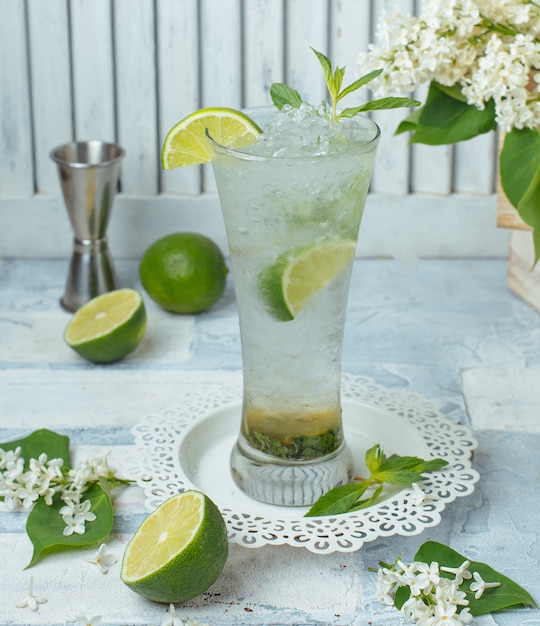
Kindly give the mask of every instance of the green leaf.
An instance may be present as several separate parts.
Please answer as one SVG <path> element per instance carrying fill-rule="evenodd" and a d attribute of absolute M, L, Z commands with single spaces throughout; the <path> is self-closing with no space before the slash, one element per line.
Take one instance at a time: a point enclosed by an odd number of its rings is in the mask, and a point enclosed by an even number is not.
<path fill-rule="evenodd" d="M 505 135 L 504 142 L 500 155 L 499 164 L 502 186 L 505 193 L 512 205 L 517 208 L 522 198 L 530 187 L 540 165 L 540 133 L 535 129 L 515 129 Z"/>
<path fill-rule="evenodd" d="M 344 109 L 341 113 L 339 117 L 348 118 L 355 116 L 357 113 L 376 110 L 386 110 L 407 107 L 415 107 L 421 104 L 419 101 L 413 99 L 402 97 L 386 97 L 379 99 L 373 100 L 357 107 Z"/>
<path fill-rule="evenodd" d="M 500 587 L 486 589 L 480 599 L 476 600 L 469 588 L 474 579 L 464 581 L 459 589 L 466 592 L 471 612 L 474 616 L 480 615 L 503 609 L 514 608 L 521 606 L 537 606 L 535 601 L 527 591 L 510 579 L 484 563 L 472 561 L 467 569 L 472 573 L 477 571 L 485 582 L 501 582 Z M 454 568 L 461 566 L 464 561 L 468 559 L 446 545 L 431 540 L 421 545 L 415 556 L 415 561 L 430 563 L 434 561 L 438 563 L 439 567 L 444 566 Z M 454 577 L 448 574 L 449 579 Z M 443 571 L 441 575 L 447 575 Z"/>
<path fill-rule="evenodd" d="M 370 497 L 363 500 L 358 501 L 349 508 L 347 512 L 351 512 L 367 508 L 372 505 L 376 503 L 381 494 L 383 489 L 383 485 L 381 485 L 374 490 L 374 491 Z"/>
<path fill-rule="evenodd" d="M 63 459 L 63 464 L 66 469 L 72 468 L 70 462 L 69 439 L 66 435 L 60 435 L 48 429 L 40 429 L 23 438 L 3 443 L 0 444 L 0 448 L 6 451 L 15 449 L 20 446 L 21 448 L 21 455 L 25 461 L 25 469 L 28 469 L 29 461 L 31 458 L 38 459 L 41 454 L 46 452 L 48 459 L 57 458 Z"/>
<path fill-rule="evenodd" d="M 368 486 L 366 482 L 360 483 L 351 483 L 339 486 L 331 490 L 319 498 L 305 515 L 305 517 L 315 517 L 341 514 L 347 512 L 365 492 Z"/>
<path fill-rule="evenodd" d="M 519 201 L 517 207 L 519 214 L 525 223 L 534 228 L 540 228 L 540 165 L 536 170 L 527 189 Z"/>
<path fill-rule="evenodd" d="M 534 229 L 532 233 L 533 239 L 533 243 L 535 252 L 535 256 L 533 264 L 533 268 L 535 266 L 540 259 L 540 229 Z"/>
<path fill-rule="evenodd" d="M 368 449 L 365 455 L 365 461 L 367 468 L 371 475 L 378 471 L 381 466 L 386 460 L 386 456 L 383 451 L 380 445 L 376 443 L 372 448 Z"/>
<path fill-rule="evenodd" d="M 285 104 L 289 104 L 295 108 L 299 108 L 302 103 L 302 99 L 298 91 L 282 83 L 272 83 L 270 90 L 270 95 L 274 105 L 275 105 L 280 111 Z"/>
<path fill-rule="evenodd" d="M 334 73 L 332 82 L 333 88 L 332 92 L 334 96 L 336 103 L 338 99 L 338 95 L 342 85 L 345 72 L 345 67 L 340 68 L 336 66 Z"/>
<path fill-rule="evenodd" d="M 405 470 L 420 473 L 432 471 L 437 471 L 448 465 L 447 461 L 440 458 L 425 460 L 415 456 L 401 456 L 393 454 L 381 464 L 380 471 L 396 470 L 401 471 Z"/>
<path fill-rule="evenodd" d="M 324 74 L 326 83 L 329 90 L 331 94 L 333 89 L 334 81 L 334 77 L 332 71 L 331 63 L 328 57 L 327 57 L 322 53 L 311 47 L 311 49 L 314 53 L 318 59 L 323 69 Z"/>
<path fill-rule="evenodd" d="M 410 598 L 411 591 L 409 586 L 402 586 L 397 588 L 395 593 L 394 600 L 394 604 L 397 609 L 400 610 L 405 602 Z"/>
<path fill-rule="evenodd" d="M 450 97 L 465 103 L 468 101 L 462 92 L 462 88 L 460 84 L 456 84 L 452 86 L 447 86 L 437 83 L 438 89 L 443 92 Z"/>
<path fill-rule="evenodd" d="M 26 530 L 34 548 L 32 557 L 26 568 L 33 566 L 44 554 L 67 548 L 87 546 L 101 541 L 108 536 L 112 529 L 113 523 L 113 508 L 106 480 L 100 479 L 100 483 L 93 483 L 83 495 L 84 500 L 89 499 L 91 503 L 91 510 L 98 518 L 91 522 L 86 522 L 86 531 L 83 535 L 73 534 L 67 537 L 63 533 L 65 524 L 59 510 L 65 503 L 61 500 L 60 493 L 55 496 L 51 505 L 47 505 L 43 498 L 38 499 L 28 516 Z"/>
<path fill-rule="evenodd" d="M 397 485 L 410 485 L 413 483 L 418 482 L 422 479 L 422 475 L 420 472 L 403 470 L 389 470 L 385 471 L 378 471 L 373 477 L 376 481 Z"/>
<path fill-rule="evenodd" d="M 398 135 L 405 132 L 415 131 L 418 125 L 420 116 L 422 112 L 422 107 L 415 110 L 406 118 L 399 124 L 395 134 Z"/>
<path fill-rule="evenodd" d="M 382 73 L 384 69 L 376 69 L 361 77 L 340 92 L 337 97 L 337 101 L 341 100 L 345 96 L 359 89 L 363 86 L 371 81 Z"/>
<path fill-rule="evenodd" d="M 486 105 L 484 110 L 480 110 L 447 94 L 437 83 L 431 82 L 427 98 L 418 120 L 416 128 L 411 138 L 411 143 L 422 143 L 430 145 L 452 144 L 457 142 L 466 140 L 496 128 L 494 103 L 491 99 Z"/>

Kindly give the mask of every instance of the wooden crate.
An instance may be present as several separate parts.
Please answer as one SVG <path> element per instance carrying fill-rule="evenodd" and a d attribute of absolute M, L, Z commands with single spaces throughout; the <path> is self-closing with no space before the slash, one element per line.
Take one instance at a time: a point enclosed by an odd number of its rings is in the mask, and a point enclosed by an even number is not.
<path fill-rule="evenodd" d="M 508 286 L 513 292 L 534 308 L 540 311 L 540 262 L 533 270 L 534 252 L 531 228 L 522 220 L 516 210 L 511 204 L 499 185 L 497 200 L 497 225 L 502 228 L 511 229 L 509 249 L 508 276 Z"/>

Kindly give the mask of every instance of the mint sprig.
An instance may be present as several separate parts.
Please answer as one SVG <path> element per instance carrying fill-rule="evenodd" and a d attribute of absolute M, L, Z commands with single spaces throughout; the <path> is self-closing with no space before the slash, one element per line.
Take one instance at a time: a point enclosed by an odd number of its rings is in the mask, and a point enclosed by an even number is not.
<path fill-rule="evenodd" d="M 409 486 L 422 480 L 424 473 L 440 470 L 448 464 L 446 460 L 438 458 L 426 460 L 413 456 L 402 456 L 396 455 L 386 456 L 379 444 L 376 445 L 366 451 L 365 462 L 370 475 L 366 478 L 357 478 L 354 482 L 336 487 L 319 498 L 305 515 L 307 517 L 314 517 L 334 515 L 352 512 L 369 507 L 378 501 L 385 484 Z M 374 490 L 368 497 L 362 498 L 370 488 Z"/>
<path fill-rule="evenodd" d="M 356 91 L 370 82 L 382 73 L 383 69 L 376 69 L 361 77 L 342 89 L 345 67 L 336 66 L 333 70 L 331 62 L 327 56 L 311 47 L 323 69 L 328 90 L 331 97 L 331 121 L 337 121 L 342 118 L 351 118 L 361 112 L 377 110 L 420 106 L 420 101 L 404 97 L 387 97 L 370 101 L 360 106 L 345 109 L 338 113 L 337 108 L 338 103 L 346 96 Z M 275 106 L 280 110 L 287 104 L 295 108 L 299 108 L 303 101 L 298 91 L 282 83 L 273 83 L 270 90 L 270 95 Z"/>

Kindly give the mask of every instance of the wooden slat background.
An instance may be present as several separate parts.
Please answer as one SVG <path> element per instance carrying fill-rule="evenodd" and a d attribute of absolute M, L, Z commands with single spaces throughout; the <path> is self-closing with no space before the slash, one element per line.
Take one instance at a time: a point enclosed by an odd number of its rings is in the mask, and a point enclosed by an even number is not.
<path fill-rule="evenodd" d="M 122 166 L 121 197 L 158 199 L 164 195 L 200 196 L 216 194 L 211 170 L 206 166 L 162 173 L 159 163 L 160 146 L 170 126 L 200 106 L 223 105 L 237 107 L 268 104 L 270 83 L 282 80 L 297 88 L 310 101 L 320 101 L 325 95 L 322 73 L 309 45 L 327 52 L 338 65 L 346 65 L 350 81 L 362 72 L 357 66 L 358 55 L 374 38 L 376 21 L 384 10 L 416 11 L 416 0 L 0 0 L 0 212 L 19 204 L 23 213 L 30 197 L 38 204 L 49 194 L 60 194 L 57 173 L 48 153 L 55 146 L 73 139 L 99 138 L 120 143 L 128 152 Z M 450 197 L 456 194 L 493 196 L 496 185 L 496 139 L 494 133 L 455 147 L 408 146 L 407 137 L 392 135 L 405 114 L 404 110 L 373 113 L 383 132 L 371 189 L 372 193 L 410 197 L 423 193 Z M 367 93 L 350 95 L 348 106 L 365 100 Z M 0 255 L 12 252 L 12 247 L 4 242 Z"/>

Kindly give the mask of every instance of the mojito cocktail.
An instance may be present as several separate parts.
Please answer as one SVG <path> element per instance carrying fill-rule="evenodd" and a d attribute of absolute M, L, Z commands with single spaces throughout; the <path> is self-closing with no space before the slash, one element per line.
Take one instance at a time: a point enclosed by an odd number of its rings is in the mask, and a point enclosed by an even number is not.
<path fill-rule="evenodd" d="M 378 126 L 362 114 L 337 123 L 315 107 L 304 104 L 298 108 L 285 107 L 280 111 L 272 107 L 245 111 L 263 130 L 256 143 L 245 147 L 225 147 L 210 138 L 213 166 L 225 222 L 239 315 L 243 365 L 243 404 L 239 437 L 230 459 L 236 483 L 254 499 L 281 505 L 310 505 L 326 491 L 351 479 L 352 463 L 343 435 L 340 396 L 341 349 L 349 284 L 360 223 L 371 176 L 379 134 Z"/>

